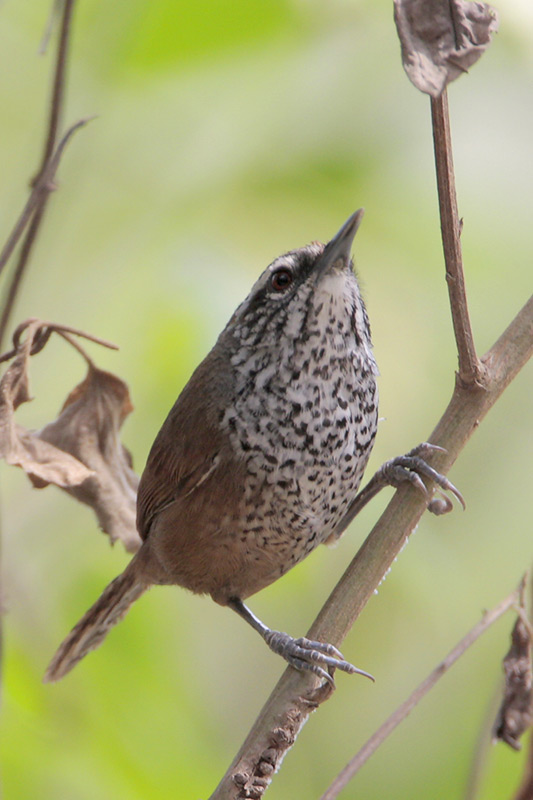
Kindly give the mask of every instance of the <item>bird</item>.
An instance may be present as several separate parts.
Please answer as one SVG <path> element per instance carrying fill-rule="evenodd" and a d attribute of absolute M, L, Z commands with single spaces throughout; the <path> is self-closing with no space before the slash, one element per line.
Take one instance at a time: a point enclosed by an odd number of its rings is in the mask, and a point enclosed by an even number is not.
<path fill-rule="evenodd" d="M 263 271 L 175 402 L 154 441 L 137 492 L 137 528 L 143 544 L 121 574 L 112 581 L 63 642 L 48 667 L 44 681 L 57 681 L 100 643 L 131 606 L 151 585 L 178 585 L 234 610 L 261 635 L 269 648 L 298 670 L 311 672 L 333 685 L 334 669 L 373 677 L 345 660 L 334 645 L 273 630 L 256 617 L 244 601 L 285 574 L 320 544 L 338 540 L 359 509 L 385 485 L 397 486 L 406 480 L 427 494 L 421 474 L 462 499 L 454 485 L 428 465 L 424 457 L 439 447 L 424 442 L 407 454 L 385 463 L 358 495 L 358 489 L 374 443 L 378 425 L 378 370 L 373 353 L 369 320 L 351 258 L 352 243 L 365 211 L 358 209 L 326 245 L 317 241 L 279 256 Z"/>

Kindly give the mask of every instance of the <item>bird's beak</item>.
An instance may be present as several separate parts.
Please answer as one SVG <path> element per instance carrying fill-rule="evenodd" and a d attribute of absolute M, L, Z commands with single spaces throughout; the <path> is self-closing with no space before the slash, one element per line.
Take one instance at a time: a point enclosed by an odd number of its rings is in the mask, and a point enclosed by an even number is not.
<path fill-rule="evenodd" d="M 364 209 L 361 208 L 351 215 L 333 238 L 326 246 L 314 269 L 317 281 L 330 269 L 336 267 L 341 269 L 347 266 L 350 262 L 350 257 L 353 240 L 358 229 L 364 214 Z"/>

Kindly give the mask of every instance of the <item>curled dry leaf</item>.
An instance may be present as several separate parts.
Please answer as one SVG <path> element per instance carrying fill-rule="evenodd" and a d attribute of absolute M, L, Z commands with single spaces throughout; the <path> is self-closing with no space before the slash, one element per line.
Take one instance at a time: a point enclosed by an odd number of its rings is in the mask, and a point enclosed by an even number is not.
<path fill-rule="evenodd" d="M 497 30 L 498 20 L 496 12 L 486 3 L 463 0 L 394 0 L 394 16 L 401 44 L 403 66 L 411 82 L 421 91 L 435 97 L 439 96 L 450 82 L 456 79 L 477 61 L 490 44 L 492 34 Z"/>
<path fill-rule="evenodd" d="M 532 662 L 531 655 L 532 640 L 531 635 L 531 628 L 520 615 L 516 622 L 511 635 L 511 646 L 504 660 L 505 683 L 504 696 L 494 727 L 493 733 L 494 739 L 503 740 L 515 750 L 519 750 L 521 746 L 519 739 L 523 734 L 533 724 Z"/>
<path fill-rule="evenodd" d="M 30 431 L 14 422 L 14 413 L 21 404 L 30 400 L 28 369 L 30 355 L 42 349 L 40 343 L 47 340 L 52 326 L 32 319 L 21 326 L 27 332 L 24 341 L 16 340 L 13 360 L 0 381 L 0 455 L 7 463 L 23 468 L 36 488 L 53 484 L 68 492 L 78 500 L 92 507 L 104 532 L 108 533 L 112 541 L 120 539 L 128 551 L 135 551 L 141 545 L 135 522 L 138 477 L 133 470 L 129 453 L 120 442 L 119 431 L 132 406 L 127 385 L 120 378 L 97 368 L 85 355 L 88 365 L 87 377 L 69 395 L 57 419 L 39 431 Z M 61 332 L 61 326 L 53 326 L 54 330 Z"/>
<path fill-rule="evenodd" d="M 38 432 L 39 439 L 73 456 L 90 471 L 90 475 L 79 484 L 63 487 L 78 500 L 92 507 L 103 530 L 108 533 L 112 541 L 120 539 L 128 551 L 135 551 L 140 545 L 140 539 L 135 526 L 136 496 L 139 479 L 132 467 L 131 456 L 119 439 L 119 431 L 127 415 L 133 410 L 127 385 L 118 377 L 90 364 L 86 378 L 69 395 L 58 418 Z M 43 482 L 33 480 L 35 486 L 43 486 Z"/>
<path fill-rule="evenodd" d="M 40 440 L 37 435 L 16 424 L 14 420 L 14 412 L 21 404 L 30 400 L 28 371 L 29 347 L 23 346 L 0 380 L 0 456 L 9 464 L 22 467 L 33 479 L 55 484 L 64 488 L 80 483 L 91 475 L 91 471 L 76 459 L 46 442 Z"/>

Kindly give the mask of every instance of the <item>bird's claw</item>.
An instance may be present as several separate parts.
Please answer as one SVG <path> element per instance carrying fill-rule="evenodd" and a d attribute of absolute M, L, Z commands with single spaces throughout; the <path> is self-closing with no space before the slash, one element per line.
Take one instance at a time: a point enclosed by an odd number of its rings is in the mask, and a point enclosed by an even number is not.
<path fill-rule="evenodd" d="M 448 478 L 437 471 L 426 462 L 424 457 L 434 452 L 447 452 L 442 447 L 425 442 L 412 449 L 404 456 L 399 456 L 385 463 L 379 470 L 380 476 L 389 484 L 397 488 L 403 483 L 408 482 L 427 496 L 428 492 L 426 487 L 420 476 L 426 477 L 434 481 L 440 489 L 447 491 L 454 495 L 464 508 L 466 507 L 464 499 L 460 491 L 450 482 Z M 451 511 L 453 507 L 451 500 L 442 492 L 438 492 L 439 496 L 431 499 L 428 505 L 428 510 L 438 515 Z"/>
<path fill-rule="evenodd" d="M 333 675 L 328 672 L 326 668 L 330 668 L 333 674 L 335 669 L 339 669 L 350 674 L 361 674 L 374 681 L 373 676 L 344 660 L 341 652 L 331 644 L 307 639 L 303 637 L 296 639 L 281 631 L 268 630 L 264 637 L 267 644 L 274 652 L 280 655 L 293 667 L 301 671 L 309 671 L 326 681 L 333 687 L 335 686 Z"/>

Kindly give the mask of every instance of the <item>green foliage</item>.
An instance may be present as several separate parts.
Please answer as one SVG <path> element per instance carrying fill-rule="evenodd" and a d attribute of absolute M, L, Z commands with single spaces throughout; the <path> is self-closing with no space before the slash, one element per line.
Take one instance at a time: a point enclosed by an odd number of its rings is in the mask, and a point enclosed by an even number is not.
<path fill-rule="evenodd" d="M 356 259 L 372 321 L 380 379 L 382 426 L 368 472 L 427 437 L 450 396 L 456 362 L 441 256 L 428 102 L 404 77 L 390 9 L 368 2 L 169 2 L 102 4 L 88 0 L 76 10 L 65 124 L 96 112 L 100 117 L 76 136 L 59 170 L 59 180 L 17 309 L 17 321 L 30 315 L 74 325 L 119 343 L 120 353 L 94 352 L 99 364 L 128 380 L 136 409 L 123 430 L 139 472 L 158 426 L 191 372 L 264 266 L 280 252 L 316 239 L 328 239 L 353 210 L 364 205 L 367 213 L 356 243 Z M 2 760 L 6 797 L 16 800 L 207 797 L 234 754 L 283 666 L 230 611 L 176 589 L 153 589 L 103 645 L 58 686 L 41 686 L 40 678 L 58 642 L 127 560 L 96 531 L 92 513 L 52 489 L 33 491 L 22 474 L 2 466 L 5 656 Z M 337 695 L 311 719 L 270 791 L 273 798 L 316 797 L 369 734 L 487 608 L 512 590 L 530 560 L 531 370 L 510 386 L 450 474 L 467 500 L 467 509 L 437 520 L 424 516 L 419 531 L 345 643 L 345 657 L 376 675 L 377 685 L 339 675 Z M 501 32 L 481 63 L 449 89 L 460 211 L 465 220 L 463 243 L 474 329 L 480 352 L 490 346 L 530 294 L 533 107 L 523 101 L 531 85 L 533 27 L 517 0 L 501 7 Z M 496 688 L 512 622 L 508 618 L 475 647 L 369 763 L 346 797 L 461 798 L 475 741 Z M 9 231 L 39 158 L 52 50 L 43 61 L 36 53 L 49 2 L 3 4 L 0 56 L 2 122 L 0 219 L 2 241 Z M 268 624 L 302 635 L 385 502 L 384 496 L 367 508 L 335 551 L 318 551 L 286 577 L 251 600 L 252 607 Z M 85 368 L 59 342 L 34 359 L 33 403 L 24 409 L 24 424 L 38 428 L 52 417 Z M 482 799 L 505 797 L 518 780 L 522 758 L 499 746 L 491 756 Z"/>

